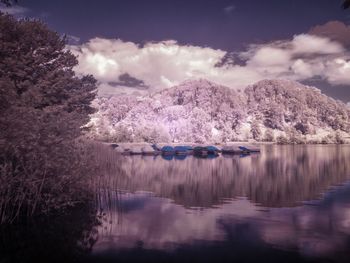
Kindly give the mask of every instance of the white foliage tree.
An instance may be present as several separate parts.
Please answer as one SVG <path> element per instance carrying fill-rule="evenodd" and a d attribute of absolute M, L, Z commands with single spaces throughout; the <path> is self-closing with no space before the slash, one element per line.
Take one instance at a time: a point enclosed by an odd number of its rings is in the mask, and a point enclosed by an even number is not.
<path fill-rule="evenodd" d="M 324 142 L 341 143 L 350 131 L 350 109 L 343 103 L 335 100 L 322 94 L 318 89 L 290 81 L 278 80 L 264 80 L 248 87 L 241 93 L 205 80 L 201 79 L 196 81 L 187 81 L 180 85 L 154 94 L 139 98 L 124 95 L 108 98 L 100 98 L 95 102 L 98 112 L 93 117 L 92 122 L 94 136 L 113 141 L 182 142 L 223 142 L 252 139 L 259 141 L 278 141 L 286 143 Z"/>

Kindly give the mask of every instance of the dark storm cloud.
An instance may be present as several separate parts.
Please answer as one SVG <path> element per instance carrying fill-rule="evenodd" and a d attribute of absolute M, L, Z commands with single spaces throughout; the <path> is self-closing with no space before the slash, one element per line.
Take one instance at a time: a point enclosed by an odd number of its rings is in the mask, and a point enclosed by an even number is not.
<path fill-rule="evenodd" d="M 114 82 L 108 82 L 109 85 L 115 87 L 123 86 L 124 87 L 139 89 L 144 90 L 150 88 L 143 81 L 132 76 L 127 73 L 126 73 L 119 75 L 118 81 Z"/>
<path fill-rule="evenodd" d="M 350 48 L 350 25 L 346 25 L 346 24 L 340 21 L 330 21 L 322 25 L 318 25 L 312 28 L 311 29 L 309 33 L 315 35 L 326 37 L 330 38 L 330 39 L 338 41 L 346 47 Z"/>

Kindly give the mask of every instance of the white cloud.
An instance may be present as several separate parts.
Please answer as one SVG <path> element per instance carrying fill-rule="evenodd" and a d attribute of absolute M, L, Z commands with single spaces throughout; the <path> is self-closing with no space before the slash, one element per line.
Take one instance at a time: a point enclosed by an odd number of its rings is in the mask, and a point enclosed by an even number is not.
<path fill-rule="evenodd" d="M 263 47 L 257 50 L 250 60 L 249 59 L 250 64 L 254 65 L 263 66 L 282 66 L 290 61 L 291 57 L 291 53 L 286 50 L 281 49 L 267 46 L 268 47 Z"/>
<path fill-rule="evenodd" d="M 325 70 L 325 67 L 321 61 L 321 63 L 317 61 L 310 61 L 306 62 L 302 59 L 299 59 L 295 60 L 291 67 L 293 73 L 301 79 L 304 79 L 311 78 L 314 76 L 322 76 L 323 71 Z"/>
<path fill-rule="evenodd" d="M 113 40 L 96 38 L 80 46 L 69 46 L 73 53 L 79 56 L 79 66 L 75 69 L 79 73 L 85 74 L 87 73 L 95 75 L 97 79 L 103 82 L 116 81 L 120 75 L 127 73 L 133 77 L 144 81 L 146 85 L 156 88 L 162 88 L 171 86 L 192 77 L 204 77 L 208 75 L 213 77 L 220 74 L 218 70 L 215 66 L 227 52 L 207 48 L 192 46 L 183 46 L 179 45 L 174 41 L 167 41 L 155 43 L 148 43 L 142 47 L 132 42 L 124 42 L 120 40 Z"/>
<path fill-rule="evenodd" d="M 292 43 L 294 53 L 311 54 L 315 53 L 320 54 L 334 54 L 339 53 L 344 51 L 344 49 L 341 44 L 338 43 L 334 41 L 332 41 L 327 38 L 312 35 L 302 34 L 300 35 L 294 36 Z"/>
<path fill-rule="evenodd" d="M 330 83 L 337 84 L 350 84 L 350 59 L 346 60 L 342 58 L 336 58 L 326 63 L 328 69 L 325 73 L 326 77 L 329 81 Z"/>
<path fill-rule="evenodd" d="M 323 37 L 302 34 L 295 36 L 291 39 L 259 45 L 250 45 L 246 51 L 238 55 L 245 60 L 245 65 L 236 64 L 231 60 L 221 66 L 217 66 L 229 54 L 222 50 L 190 45 L 181 45 L 173 40 L 146 44 L 142 46 L 132 42 L 127 42 L 117 39 L 109 39 L 95 38 L 81 45 L 72 45 L 67 47 L 78 57 L 79 64 L 76 68 L 77 72 L 83 74 L 93 74 L 100 82 L 102 88 L 112 90 L 116 88 L 109 87 L 109 82 L 117 82 L 119 77 L 125 74 L 142 81 L 145 85 L 155 89 L 163 89 L 180 83 L 187 79 L 196 78 L 205 78 L 214 82 L 234 88 L 242 88 L 257 81 L 268 78 L 299 80 L 303 80 L 316 77 L 320 77 L 334 85 L 350 83 L 350 52 L 345 50 L 341 44 Z"/>

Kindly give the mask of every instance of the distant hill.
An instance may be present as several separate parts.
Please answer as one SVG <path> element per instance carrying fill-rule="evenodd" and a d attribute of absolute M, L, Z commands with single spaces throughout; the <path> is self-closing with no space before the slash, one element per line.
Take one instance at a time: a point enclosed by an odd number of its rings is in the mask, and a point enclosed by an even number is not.
<path fill-rule="evenodd" d="M 316 88 L 303 85 L 297 82 L 282 80 L 264 80 L 248 87 L 241 91 L 237 91 L 208 81 L 204 79 L 188 81 L 166 90 L 143 97 L 137 97 L 122 95 L 109 98 L 100 98 L 94 102 L 99 111 L 93 116 L 90 124 L 92 136 L 99 139 L 118 142 L 191 142 L 195 143 L 241 141 L 253 140 L 258 141 L 273 141 L 281 143 L 341 143 L 346 141 L 350 135 L 350 110 L 344 103 L 335 100 L 323 94 Z"/>

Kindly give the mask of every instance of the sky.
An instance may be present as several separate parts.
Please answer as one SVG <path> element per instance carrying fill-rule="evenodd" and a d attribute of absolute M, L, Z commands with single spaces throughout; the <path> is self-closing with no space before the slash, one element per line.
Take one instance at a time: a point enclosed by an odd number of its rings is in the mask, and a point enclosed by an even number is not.
<path fill-rule="evenodd" d="M 346 102 L 350 102 L 350 10 L 343 10 L 341 6 L 342 0 L 295 0 L 291 1 L 271 0 L 126 0 L 102 0 L 98 1 L 66 0 L 57 1 L 35 0 L 19 0 L 18 5 L 10 9 L 0 8 L 19 17 L 34 17 L 42 19 L 51 29 L 68 36 L 69 42 L 68 48 L 78 57 L 79 65 L 76 69 L 77 74 L 93 74 L 99 81 L 100 94 L 105 95 L 123 92 L 130 93 L 139 93 L 168 88 L 190 78 L 204 78 L 235 89 L 241 89 L 262 79 L 284 78 L 293 80 L 318 87 L 326 94 Z"/>

